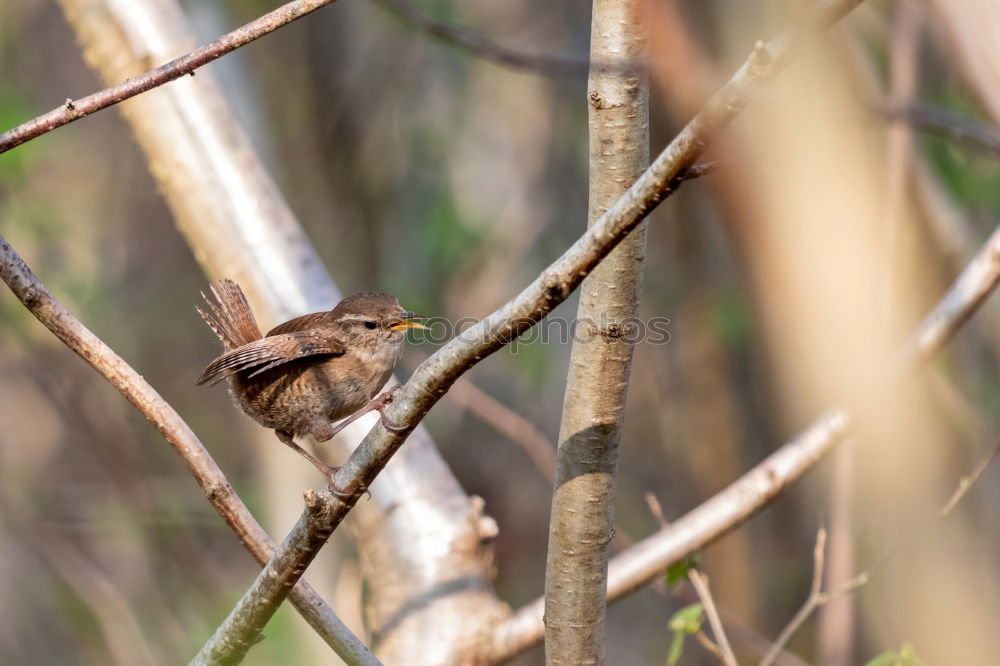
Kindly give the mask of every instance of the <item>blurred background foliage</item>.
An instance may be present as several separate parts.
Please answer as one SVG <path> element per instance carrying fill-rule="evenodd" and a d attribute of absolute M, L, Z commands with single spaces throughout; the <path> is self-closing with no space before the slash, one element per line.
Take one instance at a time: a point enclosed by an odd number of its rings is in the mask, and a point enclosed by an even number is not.
<path fill-rule="evenodd" d="M 430 39 L 371 2 L 343 0 L 210 66 L 342 291 L 385 289 L 414 311 L 455 319 L 486 314 L 518 291 L 578 236 L 587 216 L 586 76 L 511 71 Z M 255 574 L 256 566 L 212 511 L 175 455 L 118 394 L 31 318 L 9 293 L 0 300 L 0 658 L 4 664 L 176 664 L 190 657 Z M 272 510 L 258 489 L 260 447 L 279 445 L 260 437 L 222 391 L 195 388 L 192 383 L 217 346 L 193 310 L 205 281 L 163 204 L 122 119 L 114 111 L 100 113 L 0 156 L 0 230 L 60 300 L 149 380 L 188 420 L 257 516 Z M 741 263 L 716 192 L 700 181 L 688 184 L 652 217 L 642 312 L 670 318 L 670 344 L 638 346 L 622 446 L 617 511 L 620 535 L 638 538 L 657 528 L 643 497 L 653 491 L 671 519 L 715 493 L 805 424 L 779 407 Z M 467 492 L 482 496 L 501 529 L 497 544 L 499 595 L 516 607 L 542 591 L 551 487 L 516 444 L 448 397 L 426 419 L 437 444 Z M 811 574 L 811 545 L 825 512 L 826 474 L 814 474 L 759 517 L 709 550 L 702 560 L 720 604 L 744 626 L 774 637 L 801 602 Z M 100 89 L 56 4 L 42 0 L 0 0 L 0 128 L 7 129 L 59 103 Z M 434 18 L 478 27 L 504 43 L 530 52 L 586 54 L 589 37 L 589 4 L 581 0 L 419 1 L 416 6 Z M 552 341 L 501 352 L 470 373 L 474 383 L 554 440 L 558 429 L 569 346 Z M 1000 214 L 998 159 L 928 133 L 917 144 L 977 244 Z M 967 400 L 965 445 L 951 449 L 958 470 L 972 467 L 998 404 L 996 326 L 977 319 L 942 366 Z M 717 72 L 732 72 L 758 36 L 775 32 L 773 0 L 675 3 Z M 684 603 L 647 588 L 609 609 L 609 651 L 620 665 L 666 663 L 669 618 Z M 930 28 L 922 46 L 919 99 L 986 122 L 986 117 L 945 52 L 940 35 Z M 260 0 L 190 0 L 185 3 L 201 43 L 276 6 Z M 312 663 L 296 618 L 287 608 L 279 613 L 246 664 Z M 871 2 L 851 29 L 865 33 L 867 55 L 884 71 L 889 2 Z M 658 153 L 691 111 L 654 86 L 651 146 Z M 984 519 L 1000 499 L 995 474 L 962 509 Z M 404 377 L 434 348 L 408 348 L 399 370 Z M 893 646 L 875 643 L 862 627 L 857 654 L 873 655 Z M 810 655 L 815 636 L 806 629 L 791 645 Z M 941 288 L 955 268 L 934 268 Z M 572 319 L 575 299 L 555 313 Z M 681 663 L 700 663 L 691 647 Z M 300 487 L 289 483 L 287 494 L 296 502 Z M 521 663 L 541 663 L 537 649 Z"/>

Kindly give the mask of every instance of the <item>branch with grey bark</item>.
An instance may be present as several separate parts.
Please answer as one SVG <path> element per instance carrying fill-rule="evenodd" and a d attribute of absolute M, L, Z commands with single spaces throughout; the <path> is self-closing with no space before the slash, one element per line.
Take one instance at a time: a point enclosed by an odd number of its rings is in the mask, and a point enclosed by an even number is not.
<path fill-rule="evenodd" d="M 610 560 L 607 593 L 609 601 L 617 600 L 659 577 L 673 564 L 716 541 L 760 512 L 812 468 L 851 431 L 851 415 L 846 409 L 836 408 L 824 413 L 807 428 L 725 489 L 663 529 L 637 543 Z M 900 372 L 902 376 L 937 353 L 973 315 L 1000 281 L 1000 230 L 999 226 L 903 347 L 900 359 Z M 544 628 L 542 618 L 545 599 L 537 599 L 516 612 L 498 631 L 492 655 L 495 662 L 511 658 L 541 640 Z"/>
<path fill-rule="evenodd" d="M 262 565 L 275 555 L 274 544 L 246 507 L 202 443 L 175 410 L 136 371 L 62 306 L 49 292 L 13 248 L 0 235 L 0 277 L 31 313 L 59 339 L 82 358 L 107 380 L 154 425 L 179 454 L 212 505 L 254 558 Z M 347 628 L 307 582 L 301 580 L 290 592 L 293 604 L 310 624 L 347 663 L 376 665 L 380 663 L 357 637 Z"/>
<path fill-rule="evenodd" d="M 804 22 L 768 43 L 758 42 L 748 60 L 674 139 L 634 184 L 558 259 L 516 297 L 449 342 L 418 367 L 387 408 L 384 416 L 397 427 L 390 431 L 378 423 L 335 475 L 333 485 L 351 496 L 327 498 L 334 504 L 329 518 L 332 532 L 430 409 L 464 372 L 524 333 L 565 300 L 592 270 L 661 202 L 677 188 L 714 135 L 741 112 L 754 92 L 781 71 L 790 61 L 804 41 L 841 19 L 862 0 L 827 0 L 818 3 Z M 299 550 L 299 557 L 285 565 L 301 575 L 318 553 L 318 548 Z M 261 604 L 263 614 L 276 607 L 284 590 L 275 589 L 272 600 Z M 268 594 L 257 582 L 243 596 L 259 599 Z M 270 615 L 243 620 L 261 624 Z M 287 538 L 298 539 L 294 533 Z"/>
<path fill-rule="evenodd" d="M 128 79 L 118 84 L 79 99 L 67 98 L 64 104 L 51 111 L 0 134 L 0 154 L 10 149 L 60 127 L 186 75 L 194 75 L 195 70 L 235 50 L 336 0 L 296 0 L 280 7 L 196 50 L 164 64 L 137 77 Z"/>

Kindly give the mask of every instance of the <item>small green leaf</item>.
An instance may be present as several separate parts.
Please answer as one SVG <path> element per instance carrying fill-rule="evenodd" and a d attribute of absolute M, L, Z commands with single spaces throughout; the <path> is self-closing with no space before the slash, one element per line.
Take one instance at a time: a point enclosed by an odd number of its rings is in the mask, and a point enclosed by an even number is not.
<path fill-rule="evenodd" d="M 900 657 L 899 653 L 893 650 L 889 650 L 882 653 L 866 663 L 865 666 L 897 666 L 900 662 Z"/>
<path fill-rule="evenodd" d="M 669 587 L 687 579 L 689 570 L 693 568 L 697 568 L 697 560 L 696 555 L 691 555 L 675 563 L 668 568 L 667 575 L 667 583 Z"/>
<path fill-rule="evenodd" d="M 680 610 L 675 613 L 670 620 L 668 626 L 673 632 L 681 632 L 687 634 L 693 634 L 700 630 L 704 610 L 702 603 L 695 603 Z"/>
<path fill-rule="evenodd" d="M 675 666 L 681 657 L 684 642 L 687 636 L 697 633 L 701 627 L 704 609 L 701 603 L 696 603 L 677 611 L 671 618 L 668 624 L 669 629 L 674 633 L 668 655 L 667 666 Z"/>
<path fill-rule="evenodd" d="M 893 650 L 884 652 L 868 662 L 864 666 L 927 666 L 927 663 L 918 656 L 915 649 L 912 644 L 907 643 L 902 646 L 898 652 Z"/>
<path fill-rule="evenodd" d="M 668 653 L 667 666 L 676 666 L 682 654 L 683 646 L 686 636 L 683 632 L 675 632 Z"/>

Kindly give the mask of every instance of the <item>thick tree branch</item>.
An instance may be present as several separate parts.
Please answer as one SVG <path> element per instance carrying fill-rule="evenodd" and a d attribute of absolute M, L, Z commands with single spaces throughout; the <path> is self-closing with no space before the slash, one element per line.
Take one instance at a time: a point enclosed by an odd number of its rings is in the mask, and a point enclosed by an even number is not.
<path fill-rule="evenodd" d="M 618 454 L 634 346 L 626 329 L 637 315 L 646 245 L 645 222 L 627 236 L 583 282 L 576 321 L 591 322 L 588 339 L 573 342 L 563 405 L 550 523 L 546 570 L 546 661 L 550 664 L 604 663 L 607 561 L 612 532 Z M 588 224 L 594 225 L 644 170 L 649 162 L 648 82 L 641 65 L 647 50 L 641 0 L 593 0 L 590 58 L 596 63 L 617 58 L 636 65 L 631 69 L 592 67 L 588 85 L 590 167 Z"/>
<path fill-rule="evenodd" d="M 274 544 L 243 503 L 207 450 L 179 415 L 139 374 L 62 306 L 47 290 L 11 246 L 0 235 L 0 276 L 14 294 L 41 323 L 106 379 L 154 425 L 179 454 L 216 510 L 258 562 L 264 564 L 274 556 Z M 303 616 L 334 650 L 348 663 L 376 665 L 380 663 L 339 619 L 307 582 L 301 581 L 291 591 L 292 601 Z"/>
<path fill-rule="evenodd" d="M 186 75 L 193 74 L 195 70 L 311 12 L 336 0 L 295 0 L 229 33 L 210 43 L 143 74 L 82 98 L 74 100 L 68 98 L 64 104 L 43 115 L 26 122 L 0 135 L 0 154 L 50 131 Z"/>
<path fill-rule="evenodd" d="M 850 414 L 845 409 L 832 409 L 820 416 L 806 429 L 732 484 L 664 529 L 643 540 L 612 559 L 609 565 L 608 600 L 616 600 L 657 578 L 672 564 L 712 543 L 740 525 L 767 506 L 817 463 L 851 430 Z M 902 349 L 903 369 L 912 368 L 936 354 L 976 311 L 1000 280 L 1000 228 L 998 228 L 959 276 L 939 303 L 918 328 Z M 500 629 L 496 638 L 493 656 L 498 661 L 512 657 L 540 640 L 543 633 L 543 599 L 538 599 L 517 611 Z"/>
<path fill-rule="evenodd" d="M 767 44 L 759 41 L 749 59 L 675 138 L 630 189 L 561 256 L 515 298 L 450 341 L 419 366 L 386 410 L 386 418 L 398 428 L 390 431 L 378 423 L 340 469 L 335 478 L 336 487 L 355 494 L 349 499 L 332 498 L 335 506 L 330 518 L 334 530 L 428 411 L 466 370 L 521 335 L 565 300 L 608 253 L 676 188 L 716 131 L 734 118 L 746 105 L 751 95 L 786 66 L 803 40 L 834 24 L 862 0 L 825 0 L 818 3 L 806 21 Z M 301 574 L 315 556 L 315 552 L 302 552 L 302 558 L 289 565 Z M 255 584 L 246 594 L 257 595 L 261 592 Z"/>

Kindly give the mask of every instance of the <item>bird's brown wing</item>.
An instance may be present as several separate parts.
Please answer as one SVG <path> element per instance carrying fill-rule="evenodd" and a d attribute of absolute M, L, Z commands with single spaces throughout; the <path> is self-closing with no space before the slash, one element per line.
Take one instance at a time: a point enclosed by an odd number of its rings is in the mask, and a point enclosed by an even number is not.
<path fill-rule="evenodd" d="M 315 327 L 328 321 L 330 314 L 329 310 L 300 316 L 285 322 L 271 329 L 266 335 L 268 337 L 275 336 L 280 334 L 306 330 Z"/>
<path fill-rule="evenodd" d="M 197 380 L 196 384 L 216 383 L 237 372 L 252 371 L 248 377 L 255 376 L 265 371 L 291 361 L 318 355 L 327 355 L 338 356 L 345 353 L 345 345 L 315 330 L 306 330 L 295 332 L 278 334 L 254 341 L 224 354 L 212 362 Z"/>

